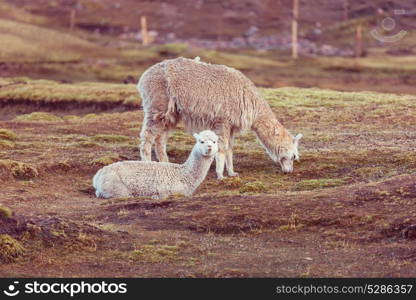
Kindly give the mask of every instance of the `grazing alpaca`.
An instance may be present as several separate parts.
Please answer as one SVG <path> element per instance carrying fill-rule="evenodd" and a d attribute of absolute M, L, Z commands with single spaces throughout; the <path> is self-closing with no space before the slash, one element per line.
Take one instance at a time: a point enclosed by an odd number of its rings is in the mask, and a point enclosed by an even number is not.
<path fill-rule="evenodd" d="M 135 161 L 121 161 L 104 167 L 97 172 L 93 179 L 93 185 L 96 190 L 96 196 L 105 198 L 120 197 L 149 196 L 155 198 L 164 198 L 173 194 L 181 194 L 186 196 L 190 196 L 202 182 L 205 178 L 216 154 L 218 150 L 218 137 L 214 132 L 207 130 L 197 134 L 193 134 L 197 141 L 190 155 L 184 164 L 177 164 L 165 162 Z"/>
<path fill-rule="evenodd" d="M 225 162 L 229 176 L 236 176 L 233 167 L 232 150 L 235 134 L 243 130 L 253 130 L 273 161 L 280 164 L 283 172 L 293 172 L 293 160 L 299 159 L 298 144 L 302 135 L 292 136 L 278 121 L 267 102 L 261 97 L 253 83 L 239 71 L 222 65 L 207 64 L 196 59 L 177 58 L 166 60 L 151 67 L 142 75 L 137 86 L 142 99 L 145 115 L 141 135 L 140 151 L 142 160 L 147 161 L 151 160 L 151 147 L 154 142 L 158 161 L 167 162 L 166 144 L 169 131 L 175 128 L 179 121 L 183 120 L 187 131 L 192 133 L 205 129 L 212 129 L 219 137 L 219 150 L 216 157 L 216 171 L 218 179 L 222 180 Z"/>

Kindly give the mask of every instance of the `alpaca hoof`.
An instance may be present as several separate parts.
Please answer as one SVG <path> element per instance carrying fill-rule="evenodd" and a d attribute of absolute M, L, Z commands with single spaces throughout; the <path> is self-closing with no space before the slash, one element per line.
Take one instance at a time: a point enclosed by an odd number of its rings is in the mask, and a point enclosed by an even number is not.
<path fill-rule="evenodd" d="M 217 175 L 217 180 L 222 181 L 225 177 L 222 175 Z"/>
<path fill-rule="evenodd" d="M 236 172 L 232 172 L 228 174 L 230 177 L 238 177 L 239 175 L 240 174 Z"/>

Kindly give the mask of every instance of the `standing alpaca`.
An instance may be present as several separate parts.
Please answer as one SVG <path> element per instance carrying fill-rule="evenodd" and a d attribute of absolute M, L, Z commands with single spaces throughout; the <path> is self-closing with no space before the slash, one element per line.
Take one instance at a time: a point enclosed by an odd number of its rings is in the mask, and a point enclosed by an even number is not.
<path fill-rule="evenodd" d="M 232 150 L 235 134 L 243 130 L 253 130 L 273 161 L 280 164 L 283 172 L 293 172 L 293 161 L 299 159 L 298 144 L 302 135 L 293 136 L 278 121 L 267 102 L 261 97 L 253 83 L 239 71 L 222 65 L 207 64 L 196 59 L 177 58 L 160 62 L 146 70 L 140 79 L 137 87 L 142 99 L 145 115 L 141 135 L 140 151 L 142 160 L 146 161 L 151 160 L 151 147 L 154 142 L 158 161 L 167 162 L 166 145 L 169 131 L 175 128 L 179 121 L 183 120 L 187 131 L 192 133 L 208 128 L 214 131 L 219 137 L 219 150 L 216 157 L 216 171 L 218 179 L 223 179 L 224 163 L 230 176 L 237 176 L 233 168 L 233 154 Z"/>
<path fill-rule="evenodd" d="M 121 161 L 104 167 L 97 172 L 93 179 L 93 185 L 96 190 L 96 196 L 105 198 L 118 197 L 149 196 L 156 198 L 163 198 L 173 194 L 181 194 L 186 196 L 190 196 L 202 182 L 206 176 L 218 149 L 218 137 L 214 132 L 207 130 L 193 136 L 198 140 L 185 164 L 177 164 L 165 162 L 160 163 L 148 161 Z"/>

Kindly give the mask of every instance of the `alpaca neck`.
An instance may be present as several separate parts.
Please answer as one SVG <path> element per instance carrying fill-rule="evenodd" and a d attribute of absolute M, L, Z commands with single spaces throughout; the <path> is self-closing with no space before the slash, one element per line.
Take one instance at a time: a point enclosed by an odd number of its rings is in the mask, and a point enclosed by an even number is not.
<path fill-rule="evenodd" d="M 187 171 L 186 173 L 189 179 L 188 183 L 193 186 L 194 190 L 200 185 L 205 178 L 208 172 L 214 158 L 214 156 L 210 157 L 205 157 L 194 148 L 191 153 L 187 160 L 183 165 Z"/>
<path fill-rule="evenodd" d="M 260 114 L 254 122 L 253 121 L 252 129 L 256 134 L 258 138 L 266 149 L 269 154 L 273 160 L 276 160 L 276 150 L 279 145 L 281 145 L 283 140 L 289 133 L 277 119 L 271 110 L 272 109 L 267 109 L 264 113 Z"/>

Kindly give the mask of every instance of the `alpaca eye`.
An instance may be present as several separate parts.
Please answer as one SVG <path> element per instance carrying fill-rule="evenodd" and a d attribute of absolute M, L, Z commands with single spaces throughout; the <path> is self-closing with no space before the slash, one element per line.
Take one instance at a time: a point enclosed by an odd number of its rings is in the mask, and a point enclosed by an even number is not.
<path fill-rule="evenodd" d="M 292 160 L 295 160 L 296 158 L 295 154 L 294 156 L 293 154 Z"/>
<path fill-rule="evenodd" d="M 216 141 L 213 141 L 213 144 L 216 144 Z"/>
<path fill-rule="evenodd" d="M 204 144 L 204 141 L 201 140 L 200 143 L 203 144 Z"/>

